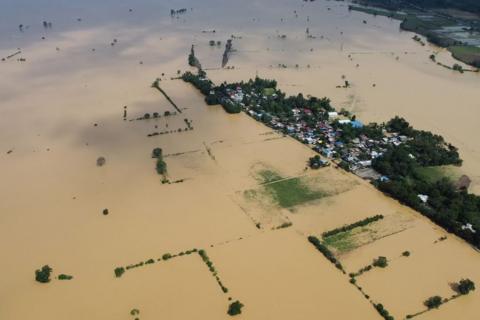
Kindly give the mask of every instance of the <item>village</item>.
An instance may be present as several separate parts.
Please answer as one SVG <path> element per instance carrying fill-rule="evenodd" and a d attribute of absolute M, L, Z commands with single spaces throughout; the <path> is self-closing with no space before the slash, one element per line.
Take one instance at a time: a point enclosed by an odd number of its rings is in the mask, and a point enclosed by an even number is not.
<path fill-rule="evenodd" d="M 210 104 L 221 104 L 227 111 L 232 110 L 236 113 L 242 111 L 271 128 L 303 143 L 322 156 L 311 160 L 309 164 L 311 168 L 316 169 L 327 166 L 332 162 L 341 167 L 354 173 L 364 179 L 371 180 L 388 181 L 389 177 L 383 176 L 372 168 L 372 161 L 383 154 L 389 147 L 398 146 L 411 138 L 396 132 L 389 132 L 381 125 L 373 124 L 365 125 L 346 110 L 337 111 L 330 105 L 330 101 L 325 98 L 319 99 L 312 97 L 306 99 L 301 95 L 294 97 L 285 97 L 284 93 L 277 89 L 275 81 L 257 78 L 248 82 L 225 84 L 215 87 L 202 70 L 197 77 L 189 72 L 183 78 L 204 88 L 209 88 L 206 100 Z M 192 77 L 197 78 L 193 82 Z"/>

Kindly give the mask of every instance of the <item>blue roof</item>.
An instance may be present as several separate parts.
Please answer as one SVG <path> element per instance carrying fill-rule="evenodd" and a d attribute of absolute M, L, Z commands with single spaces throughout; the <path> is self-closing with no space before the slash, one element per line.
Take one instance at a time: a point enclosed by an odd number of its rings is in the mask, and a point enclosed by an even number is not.
<path fill-rule="evenodd" d="M 353 121 L 350 122 L 350 123 L 352 127 L 357 128 L 362 128 L 364 126 L 363 123 L 359 122 L 361 121 L 355 120 Z"/>

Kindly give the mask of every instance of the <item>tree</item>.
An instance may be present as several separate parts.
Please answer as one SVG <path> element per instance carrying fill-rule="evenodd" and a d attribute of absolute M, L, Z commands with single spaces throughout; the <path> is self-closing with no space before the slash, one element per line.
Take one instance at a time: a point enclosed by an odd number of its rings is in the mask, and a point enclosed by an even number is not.
<path fill-rule="evenodd" d="M 52 271 L 52 267 L 51 269 L 48 265 L 44 265 L 42 268 L 35 271 L 35 277 L 36 281 L 42 283 L 46 283 L 50 282 L 50 275 Z"/>
<path fill-rule="evenodd" d="M 387 258 L 383 256 L 379 256 L 378 258 L 374 259 L 373 264 L 373 266 L 377 267 L 384 268 L 388 266 L 388 262 Z"/>
<path fill-rule="evenodd" d="M 125 271 L 124 267 L 119 267 L 115 268 L 114 272 L 116 277 L 118 278 L 122 276 Z"/>
<path fill-rule="evenodd" d="M 429 298 L 424 302 L 424 304 L 427 308 L 428 306 L 428 309 L 438 308 L 443 302 L 441 297 L 439 296 L 433 296 Z"/>
<path fill-rule="evenodd" d="M 239 301 L 238 300 L 230 304 L 227 312 L 230 316 L 234 316 L 240 314 L 241 314 L 241 309 L 242 309 L 244 305 Z"/>
<path fill-rule="evenodd" d="M 167 167 L 166 163 L 161 159 L 159 159 L 157 160 L 156 169 L 158 174 L 162 174 L 162 175 L 166 173 Z"/>
<path fill-rule="evenodd" d="M 155 158 L 162 158 L 162 149 L 157 147 L 158 148 L 153 149 L 152 153 L 152 157 Z"/>
<path fill-rule="evenodd" d="M 471 291 L 475 290 L 475 286 L 474 282 L 469 279 L 462 279 L 456 285 L 456 289 L 458 292 L 459 293 L 463 295 L 466 295 Z"/>
<path fill-rule="evenodd" d="M 100 167 L 104 165 L 105 165 L 106 161 L 105 157 L 99 157 L 96 162 L 98 164 L 96 165 Z"/>
<path fill-rule="evenodd" d="M 405 135 L 410 136 L 413 130 L 409 123 L 403 118 L 396 116 L 390 120 L 387 124 L 386 127 L 389 132 L 396 132 Z"/>
<path fill-rule="evenodd" d="M 73 276 L 64 274 L 60 274 L 58 277 L 59 280 L 69 280 L 73 279 Z"/>

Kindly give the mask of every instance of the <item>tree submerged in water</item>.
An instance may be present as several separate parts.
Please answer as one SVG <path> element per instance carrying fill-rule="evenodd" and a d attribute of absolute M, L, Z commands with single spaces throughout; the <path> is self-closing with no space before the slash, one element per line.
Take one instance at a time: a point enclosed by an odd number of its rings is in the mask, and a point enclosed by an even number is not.
<path fill-rule="evenodd" d="M 234 316 L 240 314 L 241 314 L 241 309 L 242 309 L 244 305 L 239 301 L 238 300 L 230 304 L 227 312 L 230 316 Z"/>
<path fill-rule="evenodd" d="M 96 162 L 97 166 L 102 167 L 104 164 L 105 166 L 106 161 L 105 157 L 99 157 Z"/>
<path fill-rule="evenodd" d="M 44 265 L 42 268 L 35 271 L 35 280 L 38 282 L 42 283 L 46 283 L 50 282 L 50 277 L 52 270 L 52 268 L 47 265 Z"/>

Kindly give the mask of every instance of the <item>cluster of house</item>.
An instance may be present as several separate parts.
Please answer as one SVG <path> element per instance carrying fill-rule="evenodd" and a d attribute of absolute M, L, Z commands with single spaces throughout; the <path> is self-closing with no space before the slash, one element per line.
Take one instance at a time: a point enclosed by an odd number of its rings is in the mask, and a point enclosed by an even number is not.
<path fill-rule="evenodd" d="M 263 110 L 262 104 L 269 103 L 270 99 L 275 100 L 278 96 L 274 93 L 269 95 L 252 92 L 246 93 L 239 85 L 235 89 L 227 88 L 225 91 L 226 95 L 224 98 L 241 106 L 249 115 L 273 128 L 289 135 L 307 145 L 326 158 L 342 160 L 348 164 L 350 170 L 365 179 L 388 181 L 388 178 L 380 175 L 371 168 L 372 160 L 382 155 L 389 145 L 397 146 L 407 141 L 409 137 L 392 133 L 385 133 L 381 139 L 375 140 L 363 135 L 353 139 L 347 146 L 342 138 L 342 129 L 333 127 L 334 122 L 344 125 L 349 125 L 355 128 L 362 128 L 363 124 L 357 120 L 352 120 L 336 112 L 329 112 L 325 120 L 316 119 L 313 123 L 303 120 L 314 115 L 309 108 L 292 108 L 293 117 L 282 119 Z M 253 105 L 244 105 L 244 98 L 254 101 Z M 325 166 L 329 163 L 325 161 Z"/>

